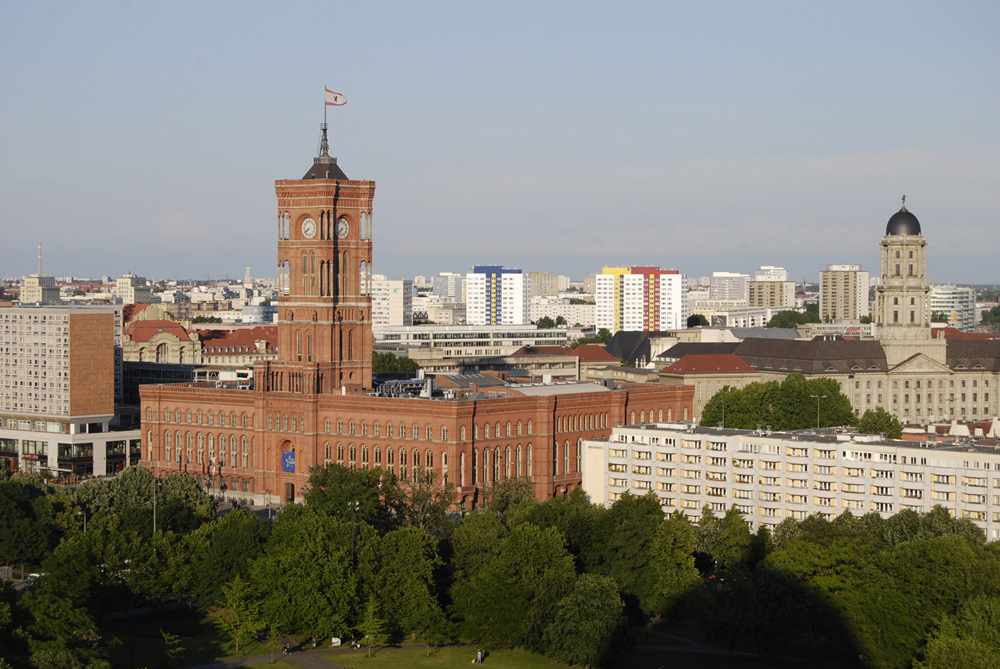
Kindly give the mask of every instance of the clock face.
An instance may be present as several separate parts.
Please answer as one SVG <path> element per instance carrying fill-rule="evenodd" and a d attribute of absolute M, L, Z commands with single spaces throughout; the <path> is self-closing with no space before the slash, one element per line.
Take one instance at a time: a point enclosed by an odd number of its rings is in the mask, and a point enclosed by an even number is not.
<path fill-rule="evenodd" d="M 302 223 L 302 233 L 304 237 L 309 239 L 313 238 L 316 232 L 316 222 L 311 218 L 306 218 Z"/>
<path fill-rule="evenodd" d="M 349 224 L 347 220 L 342 218 L 338 220 L 336 227 L 336 233 L 339 238 L 344 238 L 348 235 L 349 231 Z"/>

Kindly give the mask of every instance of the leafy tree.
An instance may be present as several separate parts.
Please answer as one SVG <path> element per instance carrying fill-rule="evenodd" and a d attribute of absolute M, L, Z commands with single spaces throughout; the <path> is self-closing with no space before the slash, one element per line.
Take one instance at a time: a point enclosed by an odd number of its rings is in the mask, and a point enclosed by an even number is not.
<path fill-rule="evenodd" d="M 849 398 L 841 392 L 839 385 L 836 381 L 826 378 L 806 379 L 801 373 L 791 373 L 780 384 L 776 381 L 750 383 L 742 389 L 734 389 L 727 386 L 716 393 L 706 404 L 702 413 L 701 426 L 713 426 L 722 422 L 724 413 L 726 427 L 745 429 L 753 429 L 757 426 L 771 425 L 776 430 L 815 428 L 817 421 L 817 400 L 819 400 L 819 424 L 826 427 L 850 424 L 855 420 Z"/>
<path fill-rule="evenodd" d="M 951 319 L 947 313 L 936 311 L 931 313 L 931 323 L 949 323 Z"/>
<path fill-rule="evenodd" d="M 556 325 L 555 321 L 551 317 L 543 316 L 537 320 L 535 324 L 538 329 L 553 329 Z"/>
<path fill-rule="evenodd" d="M 216 620 L 219 627 L 233 640 L 235 649 L 238 653 L 245 648 L 247 642 L 255 638 L 263 626 L 260 620 L 260 605 L 251 589 L 250 583 L 237 574 L 233 579 L 221 587 L 222 593 L 221 603 L 224 607 L 220 612 Z"/>
<path fill-rule="evenodd" d="M 366 603 L 365 612 L 357 628 L 361 635 L 361 642 L 368 647 L 368 656 L 372 657 L 371 646 L 383 646 L 388 643 L 389 637 L 385 630 L 385 621 L 377 615 L 377 608 L 376 604 L 372 599 Z"/>
<path fill-rule="evenodd" d="M 732 505 L 723 518 L 716 517 L 706 504 L 697 532 L 699 550 L 711 556 L 723 571 L 728 571 L 745 564 L 750 560 L 753 538 L 745 522 L 736 507 Z"/>
<path fill-rule="evenodd" d="M 870 324 L 874 321 L 873 316 L 869 315 L 865 315 L 860 317 L 859 322 L 862 324 Z"/>
<path fill-rule="evenodd" d="M 880 406 L 874 409 L 867 409 L 858 422 L 858 431 L 867 434 L 885 434 L 888 439 L 900 439 L 902 435 L 902 425 L 899 420 L 895 416 Z"/>
<path fill-rule="evenodd" d="M 555 320 L 555 326 L 560 327 L 567 325 L 567 322 L 564 316 L 560 315 L 558 315 Z"/>
<path fill-rule="evenodd" d="M 607 576 L 592 574 L 584 574 L 578 577 L 571 593 L 560 601 L 553 620 L 545 629 L 544 638 L 547 655 L 566 663 L 593 666 L 605 666 L 614 659 L 616 652 L 628 645 L 627 627 L 623 613 L 624 604 L 618 594 L 615 580 Z"/>
<path fill-rule="evenodd" d="M 194 588 L 203 603 L 219 601 L 224 595 L 224 586 L 235 577 L 241 576 L 245 581 L 248 577 L 252 560 L 261 553 L 270 533 L 270 526 L 255 515 L 244 509 L 236 509 L 212 523 L 204 525 L 189 535 L 193 543 L 203 539 L 198 549 L 193 551 L 191 568 Z"/>
<path fill-rule="evenodd" d="M 451 540 L 453 553 L 452 564 L 456 584 L 470 580 L 498 555 L 501 546 L 508 533 L 506 528 L 498 515 L 491 510 L 479 510 L 468 515 L 459 522 L 452 535 Z"/>
<path fill-rule="evenodd" d="M 167 665 L 171 667 L 178 667 L 183 666 L 182 661 L 182 657 L 185 649 L 181 644 L 181 639 L 178 635 L 166 632 L 161 629 L 160 631 L 165 643 L 165 653 L 167 660 Z"/>
<path fill-rule="evenodd" d="M 707 318 L 701 314 L 691 314 L 686 321 L 686 328 L 705 327 L 709 326 L 710 324 Z"/>
<path fill-rule="evenodd" d="M 355 550 L 352 551 L 352 523 L 334 518 L 310 506 L 304 507 L 292 503 L 278 516 L 264 551 L 251 567 L 251 581 L 254 591 L 261 595 L 261 618 L 276 627 L 322 637 L 341 636 L 354 620 L 358 581 L 353 564 L 365 562 L 355 559 L 355 555 L 369 555 L 377 541 L 377 535 L 367 523 L 358 521 L 354 529 Z"/>
<path fill-rule="evenodd" d="M 499 480 L 485 490 L 483 494 L 483 508 L 490 509 L 502 519 L 512 509 L 522 502 L 534 497 L 530 479 L 523 477 L 511 477 Z"/>
<path fill-rule="evenodd" d="M 687 517 L 677 510 L 658 524 L 651 548 L 649 567 L 656 576 L 655 586 L 646 602 L 642 602 L 644 610 L 669 616 L 685 596 L 699 581 L 699 572 L 694 563 L 694 554 L 697 544 L 695 531 Z"/>
<path fill-rule="evenodd" d="M 786 310 L 777 313 L 772 317 L 766 325 L 767 328 L 795 328 L 800 325 L 811 322 L 806 314 L 795 310 Z"/>
<path fill-rule="evenodd" d="M 913 665 L 918 669 L 991 669 L 1000 665 L 1000 635 L 996 634 L 1000 626 L 1000 598 L 978 595 L 964 602 L 955 614 L 944 616 L 937 627 L 929 634 L 923 661 L 918 661 Z"/>
<path fill-rule="evenodd" d="M 378 602 L 378 608 L 386 616 L 385 629 L 390 632 L 405 633 L 420 629 L 422 620 L 439 610 L 435 590 L 435 572 L 441 563 L 437 550 L 437 540 L 425 530 L 414 527 L 405 527 L 386 534 L 378 544 L 376 562 L 378 566 L 374 581 L 370 586 L 369 602 Z"/>
<path fill-rule="evenodd" d="M 380 352 L 373 352 L 372 370 L 374 374 L 404 374 L 413 375 L 419 368 L 418 363 L 405 356 L 397 356 L 390 352 Z"/>
<path fill-rule="evenodd" d="M 351 469 L 338 464 L 332 463 L 325 466 L 315 466 L 310 471 L 308 490 L 305 497 L 308 506 L 329 516 L 351 522 L 365 522 L 383 533 L 399 526 L 404 514 L 404 497 L 393 474 L 380 468 L 366 469 Z"/>
<path fill-rule="evenodd" d="M 16 563 L 20 562 L 39 563 L 56 544 L 59 538 L 59 533 L 54 521 L 52 502 L 45 487 L 30 476 L 17 475 L 0 482 L 0 561 Z"/>
<path fill-rule="evenodd" d="M 554 617 L 559 603 L 572 589 L 575 578 L 572 558 L 566 550 L 562 536 L 553 528 L 543 529 L 527 523 L 514 527 L 501 544 L 495 557 L 467 581 L 457 581 L 454 591 L 454 610 L 465 623 L 467 634 L 480 639 L 489 645 L 504 644 L 518 644 L 537 651 L 543 648 L 543 630 Z"/>
<path fill-rule="evenodd" d="M 440 475 L 434 470 L 418 470 L 416 478 L 410 486 L 408 493 L 403 499 L 405 523 L 440 535 L 445 532 L 449 523 L 448 512 L 457 499 L 457 493 L 453 484 L 446 482 L 442 483 Z"/>

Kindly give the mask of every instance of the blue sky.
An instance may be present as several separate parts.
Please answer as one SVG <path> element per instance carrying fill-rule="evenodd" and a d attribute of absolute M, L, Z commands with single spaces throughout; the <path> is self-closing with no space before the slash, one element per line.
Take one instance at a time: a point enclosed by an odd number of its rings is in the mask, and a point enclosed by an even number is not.
<path fill-rule="evenodd" d="M 933 282 L 996 282 L 995 252 L 1000 245 L 1000 91 L 1000 2 L 502 2 L 135 2 L 8 2 L 0 26 L 0 275 L 17 276 L 36 271 L 36 244 L 43 243 L 46 274 L 88 276 L 133 272 L 155 278 L 241 277 L 248 264 L 259 277 L 276 273 L 274 180 L 301 177 L 317 151 L 324 84 L 348 96 L 348 105 L 329 111 L 333 152 L 350 178 L 375 180 L 375 270 L 397 278 L 492 263 L 582 277 L 610 264 L 661 265 L 696 276 L 716 270 L 751 272 L 761 264 L 785 265 L 795 279 L 815 280 L 826 263 L 860 263 L 877 274 L 879 241 L 904 192 L 929 242 L 929 273 Z"/>

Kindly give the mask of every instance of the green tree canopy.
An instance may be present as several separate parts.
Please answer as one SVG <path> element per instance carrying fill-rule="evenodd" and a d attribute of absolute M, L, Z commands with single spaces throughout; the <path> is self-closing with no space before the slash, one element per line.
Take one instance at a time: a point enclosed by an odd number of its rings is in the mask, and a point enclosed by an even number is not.
<path fill-rule="evenodd" d="M 402 522 L 405 503 L 404 496 L 393 474 L 380 468 L 364 469 L 351 469 L 335 463 L 324 466 L 316 466 L 311 469 L 305 500 L 308 506 L 329 516 L 350 522 L 357 521 L 368 523 L 382 533 L 399 526 Z"/>
<path fill-rule="evenodd" d="M 691 314 L 686 321 L 686 328 L 704 327 L 709 326 L 709 321 L 703 314 Z"/>
<path fill-rule="evenodd" d="M 411 359 L 405 356 L 397 356 L 390 352 L 381 352 L 373 351 L 372 368 L 373 374 L 413 374 L 419 369 L 419 365 Z"/>
<path fill-rule="evenodd" d="M 863 433 L 868 434 L 883 434 L 890 439 L 900 439 L 902 435 L 902 425 L 899 420 L 895 416 L 880 406 L 873 409 L 867 409 L 858 422 L 858 430 Z"/>
<path fill-rule="evenodd" d="M 613 661 L 618 651 L 628 646 L 627 627 L 623 612 L 623 603 L 618 594 L 615 580 L 607 576 L 592 574 L 583 574 L 578 577 L 571 593 L 559 602 L 554 618 L 545 629 L 544 637 L 546 654 L 563 662 L 595 667 L 607 666 Z"/>
<path fill-rule="evenodd" d="M 542 329 L 553 329 L 556 325 L 555 321 L 551 317 L 543 316 L 535 322 L 537 328 Z"/>
<path fill-rule="evenodd" d="M 750 383 L 742 389 L 736 389 L 726 386 L 715 394 L 705 406 L 702 413 L 701 426 L 713 426 L 722 423 L 728 428 L 753 429 L 757 426 L 771 425 L 775 430 L 789 430 L 804 429 L 817 426 L 817 417 L 820 427 L 848 425 L 855 421 L 849 398 L 841 392 L 839 384 L 832 379 L 822 377 L 809 379 L 798 373 L 791 373 L 780 384 L 776 381 Z"/>

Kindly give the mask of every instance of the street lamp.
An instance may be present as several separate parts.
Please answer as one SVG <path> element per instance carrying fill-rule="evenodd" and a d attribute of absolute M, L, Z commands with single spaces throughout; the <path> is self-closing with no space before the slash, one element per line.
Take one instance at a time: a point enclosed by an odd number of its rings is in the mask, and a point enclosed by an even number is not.
<path fill-rule="evenodd" d="M 359 501 L 356 500 L 352 502 L 348 502 L 348 508 L 352 514 L 352 566 L 356 569 L 355 540 L 355 519 L 356 513 L 359 508 Z"/>
<path fill-rule="evenodd" d="M 817 430 L 821 429 L 820 428 L 820 399 L 826 398 L 826 395 L 809 395 L 817 400 Z"/>

